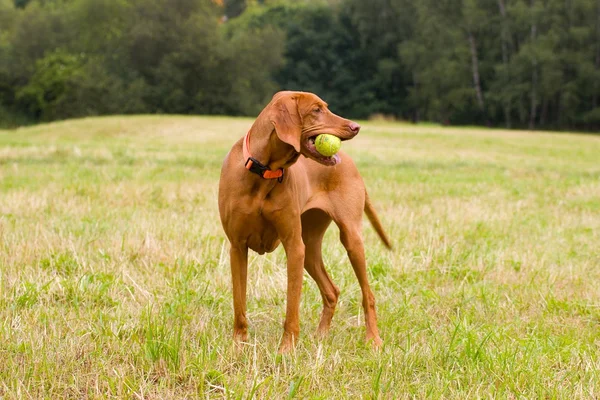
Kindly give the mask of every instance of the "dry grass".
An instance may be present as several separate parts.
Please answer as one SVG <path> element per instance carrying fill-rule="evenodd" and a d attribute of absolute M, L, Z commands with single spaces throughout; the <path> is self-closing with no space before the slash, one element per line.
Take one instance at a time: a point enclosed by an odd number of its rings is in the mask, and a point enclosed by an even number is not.
<path fill-rule="evenodd" d="M 407 398 L 411 397 L 590 398 L 600 397 L 600 252 L 600 137 L 594 136 L 412 126 L 381 122 L 366 123 L 358 138 L 343 145 L 356 160 L 396 249 L 391 253 L 384 250 L 370 227 L 365 228 L 370 277 L 377 299 L 384 348 L 379 354 L 365 346 L 359 289 L 334 229 L 327 234 L 324 259 L 342 294 L 330 336 L 320 343 L 313 337 L 321 307 L 317 287 L 307 276 L 303 293 L 301 341 L 295 355 L 282 358 L 275 356 L 284 314 L 285 282 L 284 255 L 281 249 L 265 257 L 251 256 L 248 296 L 252 343 L 239 355 L 231 347 L 232 312 L 227 248 L 215 205 L 220 162 L 231 145 L 251 125 L 248 119 L 193 117 L 111 117 L 62 122 L 0 133 L 0 397 L 7 398 L 182 398 L 186 397 L 235 398 Z"/>

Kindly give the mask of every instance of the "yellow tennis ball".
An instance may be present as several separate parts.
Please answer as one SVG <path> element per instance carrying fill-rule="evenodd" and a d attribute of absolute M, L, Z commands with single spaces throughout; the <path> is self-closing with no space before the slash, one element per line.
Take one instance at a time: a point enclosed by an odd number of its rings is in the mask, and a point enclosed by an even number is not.
<path fill-rule="evenodd" d="M 316 148 L 319 153 L 324 156 L 328 157 L 332 156 L 337 153 L 340 149 L 341 145 L 341 140 L 337 137 L 333 135 L 327 134 L 322 134 L 316 137 L 315 144 Z"/>

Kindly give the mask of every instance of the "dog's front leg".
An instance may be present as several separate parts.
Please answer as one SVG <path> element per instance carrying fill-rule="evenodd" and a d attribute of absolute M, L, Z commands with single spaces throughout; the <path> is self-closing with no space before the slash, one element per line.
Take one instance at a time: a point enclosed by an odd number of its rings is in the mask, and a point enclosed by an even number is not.
<path fill-rule="evenodd" d="M 296 218 L 289 218 L 276 225 L 279 236 L 285 250 L 287 261 L 287 297 L 286 316 L 284 324 L 284 331 L 279 350 L 280 354 L 287 353 L 293 349 L 298 340 L 300 328 L 299 325 L 299 312 L 304 270 L 305 247 L 301 235 L 301 224 L 299 216 Z"/>
<path fill-rule="evenodd" d="M 287 296 L 286 317 L 284 325 L 284 332 L 278 353 L 286 353 L 293 349 L 298 340 L 300 328 L 299 325 L 299 312 L 303 279 L 304 265 L 304 245 L 300 236 L 289 242 L 287 246 L 284 244 L 287 260 Z"/>
<path fill-rule="evenodd" d="M 242 342 L 246 342 L 248 338 L 247 330 L 248 326 L 246 315 L 246 297 L 247 275 L 247 266 L 248 248 L 245 246 L 237 246 L 232 243 L 230 251 L 230 259 L 232 278 L 234 309 L 234 341 L 237 343 Z"/>

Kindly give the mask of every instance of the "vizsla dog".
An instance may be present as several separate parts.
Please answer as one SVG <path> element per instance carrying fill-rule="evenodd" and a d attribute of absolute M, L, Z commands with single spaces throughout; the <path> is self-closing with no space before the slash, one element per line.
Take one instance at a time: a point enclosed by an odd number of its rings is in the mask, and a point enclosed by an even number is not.
<path fill-rule="evenodd" d="M 339 228 L 341 241 L 346 250 L 361 288 L 366 324 L 366 338 L 377 348 L 382 343 L 377 326 L 374 296 L 369 286 L 361 230 L 363 210 L 385 245 L 390 248 L 390 243 L 367 195 L 363 181 L 350 157 L 342 152 L 330 157 L 321 156 L 315 149 L 315 136 L 325 133 L 335 135 L 343 141 L 351 139 L 358 134 L 360 126 L 356 123 L 333 114 L 323 100 L 311 93 L 286 91 L 277 93 L 259 115 L 245 137 L 236 142 L 224 160 L 220 178 L 218 203 L 222 225 L 231 245 L 230 250 L 234 307 L 234 341 L 247 341 L 246 294 L 248 248 L 260 254 L 274 251 L 282 242 L 287 258 L 287 305 L 283 336 L 279 348 L 280 353 L 290 352 L 299 338 L 299 310 L 304 268 L 315 281 L 322 295 L 323 309 L 317 332 L 319 336 L 324 335 L 329 329 L 340 291 L 326 272 L 322 258 L 321 245 L 324 234 L 332 219 Z"/>

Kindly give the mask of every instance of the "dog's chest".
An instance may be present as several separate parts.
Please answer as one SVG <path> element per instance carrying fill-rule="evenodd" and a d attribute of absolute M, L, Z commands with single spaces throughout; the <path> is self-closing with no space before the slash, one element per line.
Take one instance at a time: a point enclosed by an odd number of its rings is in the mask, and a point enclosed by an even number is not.
<path fill-rule="evenodd" d="M 230 203 L 230 206 L 226 208 L 224 226 L 232 242 L 245 245 L 252 250 L 260 254 L 271 252 L 276 249 L 279 244 L 277 229 L 268 218 L 272 211 L 269 202 L 259 200 L 255 198 L 243 196 Z"/>
<path fill-rule="evenodd" d="M 260 254 L 268 253 L 274 251 L 280 243 L 277 232 L 274 226 L 259 213 L 255 215 L 247 217 L 247 237 L 246 239 L 248 247 L 254 251 Z"/>

